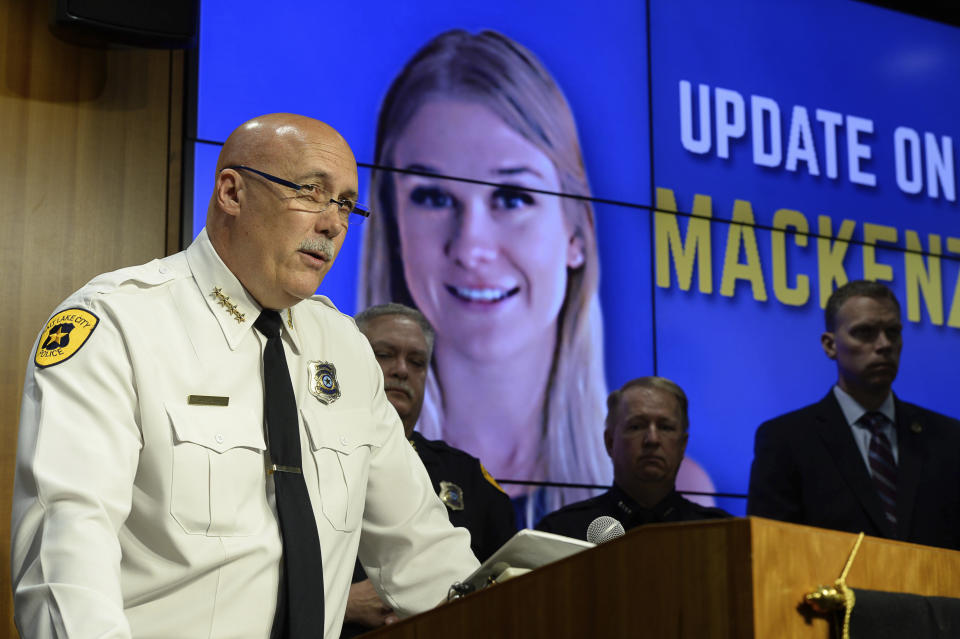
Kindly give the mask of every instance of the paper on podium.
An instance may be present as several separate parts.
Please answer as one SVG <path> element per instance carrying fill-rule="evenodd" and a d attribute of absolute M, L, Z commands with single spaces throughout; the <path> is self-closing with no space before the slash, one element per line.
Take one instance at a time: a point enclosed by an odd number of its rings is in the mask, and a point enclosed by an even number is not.
<path fill-rule="evenodd" d="M 594 544 L 581 540 L 550 533 L 529 529 L 525 529 L 518 532 L 490 557 L 472 574 L 462 582 L 476 590 L 482 589 L 488 583 L 488 578 L 497 576 L 507 568 L 533 569 L 559 560 L 586 549 L 593 548 Z"/>

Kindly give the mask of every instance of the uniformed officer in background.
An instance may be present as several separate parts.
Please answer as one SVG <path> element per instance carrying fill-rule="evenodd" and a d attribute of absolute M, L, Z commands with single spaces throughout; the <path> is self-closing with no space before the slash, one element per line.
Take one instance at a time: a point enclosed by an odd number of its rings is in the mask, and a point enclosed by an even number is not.
<path fill-rule="evenodd" d="M 684 498 L 675 489 L 676 475 L 684 456 L 689 433 L 688 400 L 682 389 L 670 379 L 650 376 L 632 379 L 609 395 L 604 441 L 614 467 L 614 484 L 610 490 L 597 497 L 568 505 L 548 515 L 537 525 L 536 529 L 586 540 L 588 527 L 597 517 L 608 516 L 618 520 L 626 530 L 648 523 L 676 522 L 727 517 L 731 516 L 721 509 L 702 506 Z"/>
<path fill-rule="evenodd" d="M 451 523 L 469 530 L 471 534 L 471 546 L 480 561 L 486 559 L 515 533 L 514 513 L 510 500 L 476 458 L 441 441 L 428 440 L 414 430 L 423 402 L 425 385 L 434 343 L 434 330 L 421 312 L 404 305 L 391 303 L 371 307 L 356 316 L 357 325 L 369 341 L 384 376 L 384 388 L 388 399 L 397 411 L 403 423 L 406 436 L 422 460 L 438 494 L 446 506 Z M 352 637 L 397 619 L 393 611 L 378 596 L 358 563 L 348 601 L 344 627 L 341 637 Z"/>

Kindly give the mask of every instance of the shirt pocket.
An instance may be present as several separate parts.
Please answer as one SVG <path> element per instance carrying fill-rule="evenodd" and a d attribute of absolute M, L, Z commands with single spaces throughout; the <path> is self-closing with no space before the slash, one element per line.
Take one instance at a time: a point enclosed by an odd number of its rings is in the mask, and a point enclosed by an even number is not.
<path fill-rule="evenodd" d="M 264 458 L 266 446 L 261 424 L 250 419 L 249 412 L 240 408 L 179 405 L 166 405 L 173 432 L 172 476 L 170 502 L 170 513 L 186 533 L 216 537 L 252 535 L 260 528 L 269 509 L 266 500 Z"/>
<path fill-rule="evenodd" d="M 369 410 L 363 409 L 339 411 L 325 411 L 318 408 L 303 409 L 301 411 L 310 441 L 311 457 L 315 467 L 322 513 L 331 526 L 338 531 L 350 532 L 356 529 L 362 519 L 370 461 L 373 450 L 379 446 L 372 415 Z"/>

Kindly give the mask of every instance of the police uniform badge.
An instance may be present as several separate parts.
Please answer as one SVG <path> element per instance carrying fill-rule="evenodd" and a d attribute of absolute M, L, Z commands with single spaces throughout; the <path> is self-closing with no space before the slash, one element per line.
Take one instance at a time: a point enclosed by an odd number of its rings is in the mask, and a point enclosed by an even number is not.
<path fill-rule="evenodd" d="M 324 404 L 330 404 L 337 400 L 341 395 L 339 384 L 336 374 L 336 369 L 334 365 L 328 362 L 310 361 L 308 364 L 310 375 L 310 391 L 318 400 Z"/>
<path fill-rule="evenodd" d="M 44 368 L 58 364 L 70 358 L 79 350 L 92 334 L 99 322 L 99 318 L 89 311 L 77 308 L 71 308 L 59 312 L 50 319 L 45 326 L 37 347 L 34 360 L 37 368 Z"/>
<path fill-rule="evenodd" d="M 452 510 L 459 511 L 464 509 L 463 492 L 461 488 L 452 482 L 440 481 L 440 488 L 439 497 L 448 508 Z"/>

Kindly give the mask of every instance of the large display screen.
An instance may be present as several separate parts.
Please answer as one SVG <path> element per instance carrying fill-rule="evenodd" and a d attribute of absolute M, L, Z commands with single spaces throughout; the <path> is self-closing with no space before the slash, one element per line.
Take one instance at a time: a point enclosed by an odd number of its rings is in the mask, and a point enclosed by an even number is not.
<path fill-rule="evenodd" d="M 498 478 L 607 485 L 612 477 L 602 438 L 606 392 L 637 376 L 662 375 L 678 383 L 690 398 L 690 436 L 679 488 L 745 496 L 755 429 L 762 421 L 822 398 L 836 381 L 836 367 L 822 352 L 823 304 L 835 286 L 860 277 L 889 283 L 904 307 L 904 349 L 895 391 L 901 398 L 956 417 L 960 351 L 960 221 L 955 106 L 960 100 L 960 29 L 852 1 L 672 0 L 535 3 L 500 0 L 469 4 L 436 1 L 328 3 L 288 0 L 264 12 L 257 2 L 206 0 L 201 4 L 193 232 L 202 228 L 220 146 L 235 126 L 263 112 L 296 112 L 322 119 L 344 134 L 360 163 L 361 198 L 392 213 L 351 232 L 321 290 L 347 314 L 391 298 L 419 305 L 435 326 L 445 367 L 435 366 L 421 430 L 478 455 Z M 436 70 L 458 55 L 477 77 Z M 392 83 L 399 82 L 394 101 L 376 139 L 382 104 Z M 735 514 L 744 514 L 745 499 L 720 496 L 715 503 Z M 482 300 L 489 307 L 482 321 L 464 315 L 462 307 Z M 376 232 L 403 244 L 399 251 L 367 237 Z M 397 76 L 429 41 L 432 53 Z M 456 222 L 441 211 L 453 201 L 460 207 Z M 431 285 L 448 289 L 449 299 L 436 301 Z M 397 265 L 379 268 L 394 251 Z"/>

